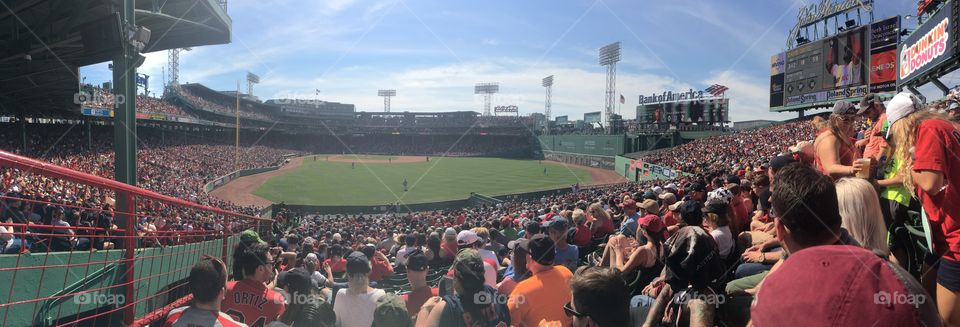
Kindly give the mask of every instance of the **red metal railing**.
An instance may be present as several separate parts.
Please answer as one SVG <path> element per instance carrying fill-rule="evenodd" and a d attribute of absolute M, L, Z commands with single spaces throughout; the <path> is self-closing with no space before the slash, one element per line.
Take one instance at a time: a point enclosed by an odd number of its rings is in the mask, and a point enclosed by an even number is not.
<path fill-rule="evenodd" d="M 113 322 L 128 325 L 145 325 L 161 317 L 171 309 L 186 302 L 185 278 L 191 266 L 203 255 L 213 255 L 229 261 L 230 237 L 243 230 L 252 228 L 262 233 L 268 231 L 273 221 L 191 202 L 88 174 L 0 151 L 0 169 L 16 169 L 21 178 L 32 179 L 43 177 L 67 183 L 66 187 L 94 188 L 103 193 L 125 198 L 126 208 L 95 207 L 78 201 L 64 203 L 56 199 L 9 194 L 0 196 L 0 234 L 5 255 L 0 255 L 0 280 L 9 280 L 9 289 L 5 292 L 0 288 L 0 311 L 3 315 L 2 325 L 109 325 Z M 46 193 L 47 190 L 21 189 L 23 193 Z M 0 188 L 0 194 L 9 191 Z"/>

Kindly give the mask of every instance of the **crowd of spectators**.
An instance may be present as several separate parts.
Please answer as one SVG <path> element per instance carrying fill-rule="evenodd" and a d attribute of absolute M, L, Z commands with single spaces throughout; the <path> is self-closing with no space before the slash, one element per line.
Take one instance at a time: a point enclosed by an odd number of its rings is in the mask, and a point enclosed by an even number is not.
<path fill-rule="evenodd" d="M 730 134 L 707 138 L 697 139 L 676 147 L 654 151 L 641 155 L 637 159 L 668 167 L 680 172 L 695 174 L 713 171 L 732 171 L 751 170 L 759 167 L 776 154 L 800 142 L 812 140 L 815 132 L 808 121 L 797 121 L 760 129 L 744 131 L 737 131 Z"/>
<path fill-rule="evenodd" d="M 163 100 L 143 95 L 137 95 L 136 100 L 136 107 L 138 112 L 147 113 L 154 113 L 165 114 L 184 117 L 193 117 L 180 108 Z M 95 108 L 113 109 L 115 100 L 112 92 L 101 88 L 91 86 L 87 88 L 89 99 L 82 104 L 85 106 Z"/>
<path fill-rule="evenodd" d="M 178 87 L 176 88 L 171 88 L 170 91 L 175 92 L 182 98 L 189 102 L 194 107 L 199 109 L 217 112 L 222 114 L 233 115 L 237 115 L 237 106 L 235 102 L 226 102 L 207 97 L 201 97 L 194 94 L 185 87 Z M 267 113 L 251 111 L 242 107 L 239 113 L 241 117 L 265 120 L 273 120 Z"/>
<path fill-rule="evenodd" d="M 258 280 L 254 292 L 239 282 L 222 287 L 221 291 L 266 294 L 282 305 L 318 313 L 306 319 L 272 311 L 249 318 L 220 309 L 244 324 L 375 326 L 539 326 L 773 325 L 786 323 L 800 325 L 936 326 L 957 324 L 957 241 L 959 161 L 951 155 L 960 151 L 956 124 L 904 92 L 886 104 L 869 95 L 858 107 L 839 102 L 828 119 L 791 123 L 697 142 L 704 152 L 689 144 L 655 156 L 688 173 L 672 180 L 617 184 L 546 195 L 539 199 L 505 201 L 495 205 L 435 211 L 361 215 L 309 215 L 295 217 L 268 247 L 254 235 L 238 243 L 234 255 L 241 257 L 235 280 Z M 905 210 L 884 210 L 883 194 L 906 192 L 906 200 L 929 214 L 931 245 L 927 257 L 928 270 L 905 270 L 909 260 L 898 253 L 913 244 L 886 237 L 898 224 L 910 223 Z M 862 155 L 864 150 L 882 141 L 880 159 Z M 847 159 L 842 146 L 831 145 L 849 137 L 854 159 Z M 815 143 L 798 147 L 796 141 L 809 141 L 817 135 Z M 903 182 L 883 186 L 880 182 L 899 178 Z M 306 303 L 295 294 L 308 294 Z"/>
<path fill-rule="evenodd" d="M 241 149 L 239 161 L 235 162 L 235 148 L 231 145 L 213 142 L 208 143 L 188 135 L 172 135 L 163 137 L 151 130 L 145 128 L 138 138 L 138 186 L 166 195 L 209 206 L 249 215 L 259 215 L 261 207 L 237 205 L 211 196 L 204 192 L 204 184 L 238 169 L 247 169 L 278 165 L 286 154 L 304 154 L 300 151 L 262 146 L 246 146 Z M 7 223 L 28 224 L 96 227 L 103 229 L 116 229 L 112 213 L 116 205 L 116 194 L 110 190 L 50 177 L 11 167 L 0 167 L 0 203 L 0 221 Z M 82 129 L 71 129 L 62 125 L 40 125 L 31 131 L 26 150 L 17 140 L 19 128 L 0 129 L 0 149 L 34 158 L 77 171 L 112 179 L 114 172 L 114 155 L 110 128 L 99 127 L 92 130 L 93 135 L 87 137 Z M 169 236 L 168 230 L 220 230 L 251 222 L 242 219 L 222 216 L 159 202 L 139 200 L 137 210 L 138 216 L 137 227 L 142 235 L 159 234 Z M 100 237 L 86 239 L 74 236 L 71 243 L 44 245 L 44 250 L 61 250 L 102 248 L 109 239 Z M 191 238 L 147 238 L 146 246 L 157 246 L 189 242 Z M 5 242 L 4 253 L 15 253 L 19 250 L 28 250 L 36 244 Z M 5 228 L 5 241 L 9 241 L 13 231 Z M 58 212 L 63 214 L 64 221 L 53 220 Z M 15 235 L 27 239 L 20 228 Z M 64 229 L 63 233 L 77 233 L 76 229 Z"/>

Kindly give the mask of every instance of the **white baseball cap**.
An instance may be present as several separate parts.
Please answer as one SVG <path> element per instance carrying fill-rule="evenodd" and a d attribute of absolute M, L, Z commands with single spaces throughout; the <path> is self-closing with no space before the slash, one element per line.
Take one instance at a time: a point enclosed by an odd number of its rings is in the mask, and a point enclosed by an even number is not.
<path fill-rule="evenodd" d="M 889 128 L 888 126 L 886 137 L 889 138 L 892 133 L 892 127 L 895 122 L 907 116 L 912 113 L 921 109 L 922 103 L 917 96 L 907 91 L 903 91 L 895 95 L 886 105 L 886 117 Z"/>
<path fill-rule="evenodd" d="M 478 235 L 474 232 L 470 230 L 462 230 L 457 236 L 457 241 L 458 245 L 469 245 L 474 243 L 478 241 L 479 239 Z"/>

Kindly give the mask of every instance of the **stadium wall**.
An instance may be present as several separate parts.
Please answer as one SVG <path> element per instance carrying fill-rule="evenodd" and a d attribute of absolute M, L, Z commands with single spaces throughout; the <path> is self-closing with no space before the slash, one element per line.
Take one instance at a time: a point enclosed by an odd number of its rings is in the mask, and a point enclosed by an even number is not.
<path fill-rule="evenodd" d="M 545 135 L 538 137 L 542 148 L 544 152 L 560 152 L 598 156 L 606 156 L 611 157 L 625 153 L 625 135 Z"/>
<path fill-rule="evenodd" d="M 224 185 L 237 178 L 261 173 L 272 171 L 279 169 L 282 165 L 267 167 L 234 171 L 234 172 L 218 178 L 212 181 L 205 184 L 203 189 L 205 193 L 209 193 L 219 187 Z"/>
<path fill-rule="evenodd" d="M 400 207 L 400 212 L 415 211 L 425 211 L 454 209 L 473 206 L 492 205 L 500 201 L 509 201 L 521 199 L 538 199 L 545 195 L 553 195 L 569 193 L 573 191 L 573 187 L 563 187 L 551 189 L 521 193 L 490 196 L 476 193 L 472 193 L 471 197 L 461 200 L 412 204 L 407 204 Z M 287 210 L 303 214 L 375 214 L 388 213 L 395 208 L 393 205 L 359 206 L 329 206 L 299 205 L 285 204 Z M 274 204 L 269 207 L 273 208 L 279 204 Z M 273 212 L 279 212 L 279 210 L 273 210 Z"/>
<path fill-rule="evenodd" d="M 554 161 L 577 165 L 586 166 L 611 170 L 614 168 L 615 158 L 614 156 L 607 156 L 593 155 L 574 153 L 551 151 L 543 151 L 544 159 Z"/>
<path fill-rule="evenodd" d="M 667 167 L 654 164 L 637 159 L 621 156 L 616 156 L 615 170 L 617 173 L 631 181 L 646 181 L 668 179 L 676 178 L 681 173 Z"/>

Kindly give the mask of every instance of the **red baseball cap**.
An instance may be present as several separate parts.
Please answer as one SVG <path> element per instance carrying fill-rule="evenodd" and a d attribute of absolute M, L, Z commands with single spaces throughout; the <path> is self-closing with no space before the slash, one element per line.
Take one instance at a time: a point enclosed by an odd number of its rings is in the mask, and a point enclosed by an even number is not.
<path fill-rule="evenodd" d="M 636 201 L 632 199 L 626 199 L 628 200 L 624 200 L 620 205 L 620 207 L 626 208 L 629 207 L 636 209 L 638 208 L 637 205 Z"/>
<path fill-rule="evenodd" d="M 927 295 L 910 294 L 886 262 L 873 253 L 861 247 L 844 245 L 814 246 L 791 254 L 789 260 L 785 260 L 779 270 L 768 275 L 758 293 L 751 311 L 751 318 L 755 326 L 778 326 L 786 322 L 797 325 L 814 326 L 920 326 L 917 301 L 924 301 L 930 304 L 935 300 Z M 902 299 L 915 299 L 913 303 Z"/>
<path fill-rule="evenodd" d="M 643 227 L 650 233 L 657 233 L 661 232 L 665 233 L 666 226 L 662 219 L 655 215 L 646 215 L 638 220 L 638 225 Z"/>

